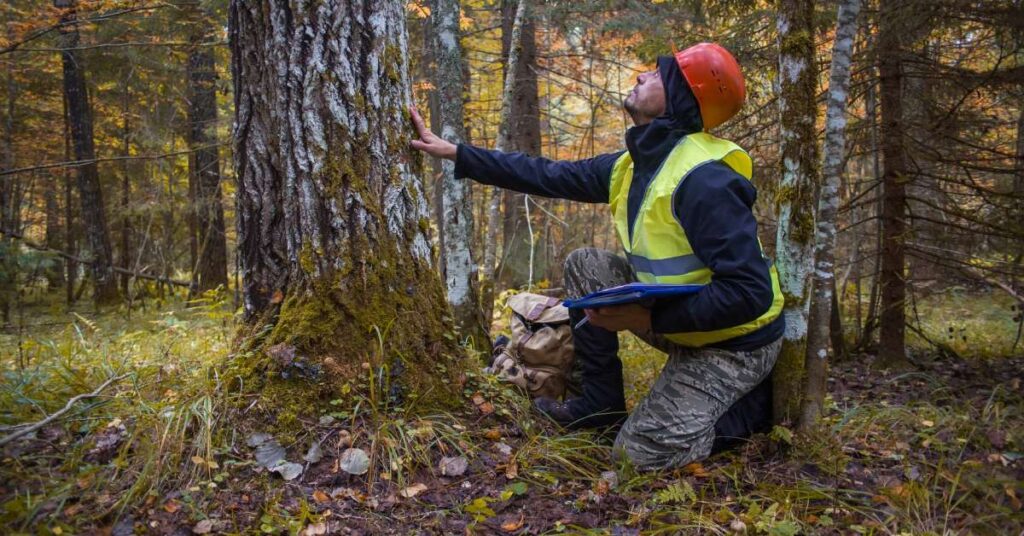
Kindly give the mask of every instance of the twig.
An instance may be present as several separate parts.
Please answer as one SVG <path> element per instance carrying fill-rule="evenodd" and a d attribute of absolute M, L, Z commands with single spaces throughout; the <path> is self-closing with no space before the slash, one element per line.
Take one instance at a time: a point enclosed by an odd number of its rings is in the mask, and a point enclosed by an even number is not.
<path fill-rule="evenodd" d="M 72 408 L 74 404 L 80 400 L 96 397 L 107 387 L 114 382 L 122 379 L 128 376 L 128 374 L 123 374 L 108 379 L 90 393 L 79 394 L 69 399 L 63 408 L 41 420 L 31 424 L 23 424 L 3 428 L 5 429 L 20 428 L 15 431 L 0 439 L 0 447 L 20 437 L 37 430 L 52 422 L 66 413 Z"/>
<path fill-rule="evenodd" d="M 58 249 L 52 248 L 32 241 L 20 234 L 0 229 L 0 235 L 5 235 L 18 240 L 30 248 L 40 251 L 53 253 L 63 258 L 82 264 L 91 264 L 95 261 L 77 256 Z M 176 286 L 191 287 L 191 282 L 173 279 L 143 272 L 135 271 L 114 265 L 109 266 L 115 272 L 120 273 L 141 279 L 150 280 Z"/>

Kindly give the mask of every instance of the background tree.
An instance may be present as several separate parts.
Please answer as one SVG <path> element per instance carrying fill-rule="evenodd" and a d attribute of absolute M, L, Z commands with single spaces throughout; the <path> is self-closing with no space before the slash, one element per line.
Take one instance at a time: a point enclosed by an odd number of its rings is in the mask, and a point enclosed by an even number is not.
<path fill-rule="evenodd" d="M 75 20 L 77 16 L 75 0 L 54 0 L 56 7 L 64 9 L 59 30 L 62 37 L 63 80 L 70 134 L 75 155 L 79 198 L 85 230 L 90 248 L 94 303 L 99 306 L 115 303 L 120 300 L 113 268 L 113 256 L 102 191 L 95 156 L 92 115 L 85 79 L 85 69 L 80 52 L 76 48 L 80 45 L 79 32 Z"/>
<path fill-rule="evenodd" d="M 462 336 L 471 336 L 480 348 L 485 348 L 490 339 L 487 332 L 488 324 L 482 316 L 478 296 L 478 275 L 471 248 L 474 224 L 471 189 L 468 181 L 454 179 L 454 161 L 442 160 L 442 239 L 442 268 L 447 290 L 447 298 L 455 318 L 455 324 Z M 438 100 L 437 110 L 441 136 L 455 144 L 465 140 L 463 105 L 463 81 L 459 0 L 432 0 L 431 5 L 432 55 L 436 63 L 434 79 Z"/>
<path fill-rule="evenodd" d="M 857 18 L 861 5 L 861 0 L 845 0 L 839 4 L 832 56 L 827 103 L 825 140 L 823 150 L 824 160 L 822 185 L 818 201 L 814 250 L 814 270 L 808 318 L 805 364 L 805 380 L 799 425 L 806 430 L 813 429 L 821 415 L 827 390 L 828 360 L 835 281 L 836 222 L 840 199 L 840 190 L 846 154 L 845 142 L 846 110 L 849 92 L 850 69 L 853 44 L 857 30 Z"/>
<path fill-rule="evenodd" d="M 188 108 L 189 188 L 193 215 L 191 219 L 190 242 L 192 265 L 192 280 L 195 293 L 222 287 L 227 287 L 227 251 L 224 216 L 221 194 L 221 177 L 219 155 L 215 130 L 217 118 L 215 58 L 210 46 L 214 38 L 214 32 L 208 16 L 197 7 L 192 7 L 188 19 L 191 25 L 190 46 L 188 54 L 187 75 L 189 83 Z"/>

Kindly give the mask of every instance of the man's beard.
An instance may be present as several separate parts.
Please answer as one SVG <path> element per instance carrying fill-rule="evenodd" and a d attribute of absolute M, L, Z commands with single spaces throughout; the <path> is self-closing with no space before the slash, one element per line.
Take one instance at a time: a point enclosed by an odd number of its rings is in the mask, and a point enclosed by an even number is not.
<path fill-rule="evenodd" d="M 624 110 L 628 113 L 633 121 L 634 125 L 639 124 L 639 120 L 643 117 L 643 115 L 636 106 L 635 101 L 632 101 L 631 98 L 634 94 L 630 93 L 624 100 L 622 105 Z"/>

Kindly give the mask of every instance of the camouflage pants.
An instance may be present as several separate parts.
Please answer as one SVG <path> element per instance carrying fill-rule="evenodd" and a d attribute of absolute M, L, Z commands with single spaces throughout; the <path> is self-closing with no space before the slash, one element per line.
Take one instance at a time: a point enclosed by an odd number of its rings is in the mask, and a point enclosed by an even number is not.
<path fill-rule="evenodd" d="M 768 376 L 777 358 L 782 338 L 752 351 L 734 351 L 711 348 L 690 348 L 677 345 L 656 334 L 638 332 L 637 337 L 668 354 L 668 359 L 650 392 L 628 416 L 615 441 L 616 456 L 626 456 L 639 470 L 672 469 L 705 458 L 710 454 L 715 437 L 714 424 L 734 403 Z M 572 252 L 565 261 L 565 280 L 567 295 L 577 297 L 600 289 L 636 281 L 635 273 L 625 259 L 602 249 L 584 248 Z M 582 361 L 584 393 L 588 386 L 588 355 L 577 353 L 577 359 Z M 600 328 L 592 327 L 585 332 L 575 331 L 575 337 L 600 336 Z"/>

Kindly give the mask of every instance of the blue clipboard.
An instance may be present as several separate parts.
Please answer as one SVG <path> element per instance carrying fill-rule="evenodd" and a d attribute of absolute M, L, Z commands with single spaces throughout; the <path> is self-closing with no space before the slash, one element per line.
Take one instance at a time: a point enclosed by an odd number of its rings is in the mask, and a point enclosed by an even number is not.
<path fill-rule="evenodd" d="M 563 300 L 563 305 L 570 309 L 592 309 L 609 306 L 641 302 L 664 297 L 670 297 L 693 294 L 702 289 L 705 285 L 695 284 L 648 284 L 635 282 L 601 290 L 576 299 Z"/>

